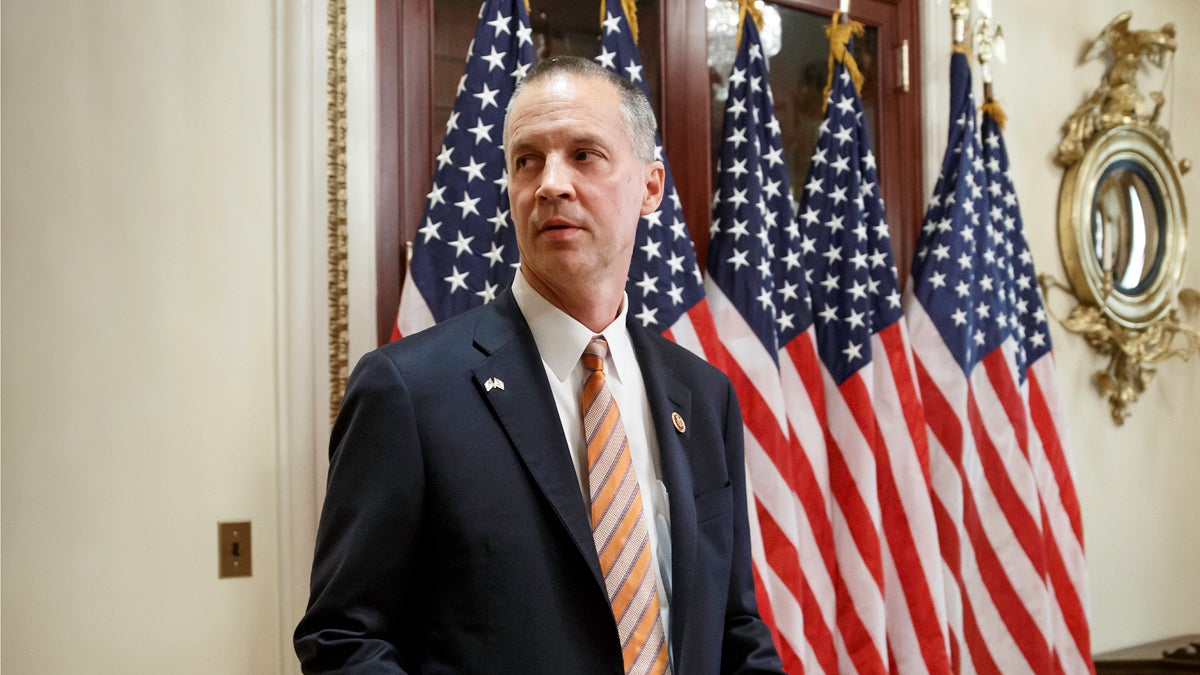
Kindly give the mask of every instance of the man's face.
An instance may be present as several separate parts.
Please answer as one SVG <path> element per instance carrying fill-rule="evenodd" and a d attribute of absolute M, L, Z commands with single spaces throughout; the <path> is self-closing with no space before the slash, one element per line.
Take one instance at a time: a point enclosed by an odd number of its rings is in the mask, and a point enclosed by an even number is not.
<path fill-rule="evenodd" d="M 622 121 L 619 93 L 613 85 L 597 77 L 557 74 L 528 85 L 511 110 L 505 147 L 510 201 L 523 271 L 531 284 L 549 298 L 575 299 L 595 288 L 624 289 L 633 250 L 639 216 L 654 212 L 661 200 L 664 170 L 660 162 L 644 163 L 636 158 Z"/>

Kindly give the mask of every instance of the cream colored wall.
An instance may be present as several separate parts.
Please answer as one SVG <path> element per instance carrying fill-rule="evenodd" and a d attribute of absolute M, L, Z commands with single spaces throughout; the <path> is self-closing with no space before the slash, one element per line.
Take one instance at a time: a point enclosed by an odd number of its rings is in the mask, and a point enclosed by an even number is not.
<path fill-rule="evenodd" d="M 277 219 L 275 10 L 271 2 L 160 0 L 4 1 L 3 6 L 3 671 L 15 673 L 278 673 L 281 654 L 280 590 L 276 332 Z M 217 521 L 252 520 L 254 575 L 249 579 L 217 579 Z"/>
<path fill-rule="evenodd" d="M 1194 535 L 1200 506 L 1200 361 L 1165 363 L 1123 427 L 1111 424 L 1108 407 L 1092 386 L 1091 374 L 1105 365 L 1081 340 L 1054 325 L 1052 331 L 1064 404 L 1073 442 L 1076 483 L 1083 511 L 1090 591 L 1093 644 L 1096 652 L 1200 630 L 1200 539 Z M 1104 68 L 1102 61 L 1078 62 L 1084 48 L 1116 14 L 1133 6 L 1133 28 L 1156 28 L 1171 20 L 1177 25 L 1179 46 L 1172 80 L 1167 80 L 1165 117 L 1177 156 L 1200 159 L 1200 128 L 1192 120 L 1200 104 L 1200 5 L 1192 0 L 1055 0 L 994 0 L 995 18 L 1002 25 L 1008 46 L 1008 63 L 995 68 L 995 94 L 1009 115 L 1006 137 L 1013 164 L 1012 170 L 1036 266 L 1066 281 L 1057 249 L 1056 212 L 1061 170 L 1051 161 L 1063 121 L 1098 83 Z M 948 4 L 929 1 L 923 8 L 923 67 L 927 170 L 936 173 L 945 141 L 949 37 Z M 1200 289 L 1200 224 L 1194 222 L 1188 238 L 1192 254 L 1184 285 Z M 1200 213 L 1200 171 L 1183 177 L 1184 192 L 1193 214 Z M 1163 87 L 1164 71 L 1155 69 L 1141 73 L 1144 90 Z M 1063 295 L 1053 295 L 1049 306 L 1062 316 L 1073 306 Z M 1191 316 L 1191 324 L 1200 326 L 1200 316 Z"/>

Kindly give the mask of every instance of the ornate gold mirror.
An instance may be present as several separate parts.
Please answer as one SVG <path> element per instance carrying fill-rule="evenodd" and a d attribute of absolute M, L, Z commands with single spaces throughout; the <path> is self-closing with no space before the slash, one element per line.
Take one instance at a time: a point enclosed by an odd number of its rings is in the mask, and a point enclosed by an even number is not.
<path fill-rule="evenodd" d="M 1093 139 L 1083 157 L 1068 169 L 1060 191 L 1059 234 L 1065 267 L 1076 298 L 1106 310 L 1105 314 L 1126 327 L 1141 328 L 1158 321 L 1172 309 L 1182 276 L 1186 245 L 1185 214 L 1178 169 L 1169 150 L 1158 137 L 1142 127 L 1121 125 L 1107 131 Z"/>
<path fill-rule="evenodd" d="M 1124 12 L 1109 23 L 1090 47 L 1084 59 L 1110 54 L 1110 65 L 1099 86 L 1067 120 L 1056 159 L 1066 169 L 1060 192 L 1058 221 L 1061 252 L 1071 291 L 1080 304 L 1061 322 L 1069 331 L 1083 335 L 1092 347 L 1110 359 L 1108 367 L 1097 373 L 1097 384 L 1110 401 L 1114 421 L 1120 425 L 1130 413 L 1129 409 L 1155 372 L 1146 366 L 1175 356 L 1187 359 L 1200 345 L 1200 333 L 1177 319 L 1177 307 L 1200 298 L 1194 291 L 1180 289 L 1186 255 L 1186 213 L 1180 176 L 1191 167 L 1187 160 L 1177 161 L 1171 150 L 1168 131 L 1157 122 L 1165 98 L 1160 91 L 1143 97 L 1135 81 L 1143 62 L 1160 67 L 1176 47 L 1174 25 L 1168 24 L 1157 30 L 1129 30 L 1131 12 Z M 1043 287 L 1066 288 L 1043 275 Z M 1182 347 L 1175 346 L 1182 335 Z"/>

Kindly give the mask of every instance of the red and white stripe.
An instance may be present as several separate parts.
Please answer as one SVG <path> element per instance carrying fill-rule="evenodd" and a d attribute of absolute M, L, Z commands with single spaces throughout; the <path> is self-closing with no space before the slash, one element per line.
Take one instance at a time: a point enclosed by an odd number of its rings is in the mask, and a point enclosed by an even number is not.
<path fill-rule="evenodd" d="M 746 457 L 754 558 L 762 605 L 776 631 L 777 643 L 789 672 L 946 672 L 948 667 L 940 558 L 928 476 L 925 431 L 902 322 L 874 338 L 876 361 L 837 388 L 821 366 L 810 329 L 780 350 L 778 367 L 718 285 L 708 283 L 706 293 L 729 360 L 725 368 L 738 391 L 746 428 Z"/>
<path fill-rule="evenodd" d="M 887 670 L 903 672 L 946 672 L 948 664 L 940 553 L 930 491 L 927 444 L 920 399 L 916 390 L 905 324 L 900 320 L 872 337 L 873 361 L 838 386 L 826 379 L 826 401 L 829 428 L 834 441 L 829 448 L 834 496 L 845 518 L 835 522 L 835 537 L 841 553 L 852 539 L 862 559 L 862 574 L 870 573 L 874 586 L 845 574 L 846 558 L 840 558 L 848 587 L 866 602 L 868 597 L 873 601 L 876 588 L 882 597 L 882 617 L 877 607 L 864 604 L 859 612 Z"/>
<path fill-rule="evenodd" d="M 734 305 L 715 283 L 706 282 L 706 295 L 724 349 L 720 364 L 734 384 L 743 414 L 751 538 L 760 609 L 775 632 L 775 641 L 788 672 L 821 672 L 820 660 L 836 666 L 831 627 L 834 610 L 830 590 L 837 570 L 825 564 L 830 552 L 821 548 L 815 532 L 829 529 L 827 516 L 811 522 L 805 503 L 823 504 L 826 494 L 815 480 L 808 457 L 824 455 L 821 427 L 806 425 L 806 432 L 816 431 L 815 448 L 801 448 L 801 438 L 791 430 L 788 409 L 802 410 L 803 387 L 786 397 L 781 370 Z M 815 499 L 802 501 L 797 493 L 805 487 L 816 492 Z M 810 420 L 816 417 L 810 404 Z"/>
<path fill-rule="evenodd" d="M 1054 418 L 1035 370 L 1031 368 L 1028 388 L 1019 386 L 1010 342 L 986 355 L 966 378 L 919 302 L 909 302 L 905 310 L 913 332 L 914 355 L 929 428 L 931 472 L 948 586 L 952 664 L 955 672 L 1064 673 L 1091 672 L 1090 661 L 1071 637 L 1073 628 L 1086 627 L 1081 603 L 1082 555 L 1077 503 L 1073 520 L 1064 504 L 1075 501 Z M 1030 390 L 1037 403 L 1030 407 Z"/>
<path fill-rule="evenodd" d="M 1095 672 L 1090 657 L 1090 631 L 1088 621 L 1086 574 L 1081 511 L 1066 450 L 1068 446 L 1052 353 L 1048 353 L 1027 367 L 1026 398 L 1029 413 L 1031 461 L 1042 504 L 1043 534 L 1046 544 L 1048 577 L 1057 611 L 1052 616 L 1050 643 L 1063 672 L 1072 673 Z"/>
<path fill-rule="evenodd" d="M 391 336 L 392 341 L 430 327 L 436 323 L 429 307 L 416 284 L 412 278 L 411 267 L 409 267 L 401 291 L 401 297 L 396 321 Z"/>

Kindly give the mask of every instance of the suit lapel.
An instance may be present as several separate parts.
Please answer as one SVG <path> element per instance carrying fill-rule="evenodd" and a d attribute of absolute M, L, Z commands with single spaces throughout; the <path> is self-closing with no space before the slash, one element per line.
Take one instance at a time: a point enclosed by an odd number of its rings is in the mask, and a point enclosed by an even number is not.
<path fill-rule="evenodd" d="M 488 358 L 472 371 L 484 398 L 500 422 L 529 473 L 568 532 L 601 587 L 604 583 L 593 541 L 590 521 L 581 497 L 579 484 L 552 394 L 547 383 L 543 364 L 531 334 L 510 291 L 505 291 L 487 306 L 491 309 L 479 322 L 475 338 L 476 345 Z"/>
<path fill-rule="evenodd" d="M 643 375 L 659 448 L 661 467 L 669 501 L 670 517 L 672 570 L 671 581 L 671 643 L 679 650 L 688 614 L 697 544 L 697 523 L 694 498 L 694 484 L 688 446 L 690 439 L 687 431 L 678 432 L 673 421 L 673 414 L 677 413 L 685 421 L 691 418 L 691 391 L 674 378 L 669 370 L 671 362 L 655 342 L 651 335 L 631 321 L 629 325 L 631 337 Z"/>

